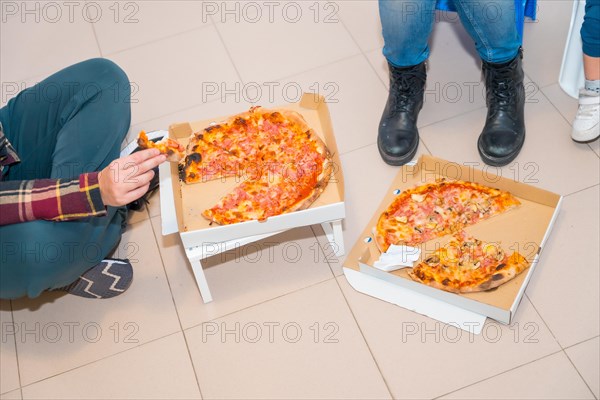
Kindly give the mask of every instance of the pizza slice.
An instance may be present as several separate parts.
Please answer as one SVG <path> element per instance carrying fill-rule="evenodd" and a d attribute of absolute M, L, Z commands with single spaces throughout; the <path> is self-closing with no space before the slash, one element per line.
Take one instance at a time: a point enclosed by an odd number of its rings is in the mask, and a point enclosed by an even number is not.
<path fill-rule="evenodd" d="M 404 244 L 413 246 L 435 238 L 451 234 L 476 223 L 507 211 L 520 205 L 520 201 L 510 193 L 471 182 L 441 179 L 401 192 L 381 215 L 374 230 L 377 246 L 384 253 L 391 244 Z"/>
<path fill-rule="evenodd" d="M 167 155 L 167 160 L 171 162 L 178 162 L 182 160 L 185 156 L 185 147 L 175 140 L 165 136 L 161 141 L 155 142 L 149 140 L 145 132 L 146 131 L 140 131 L 138 138 L 138 146 L 143 149 L 155 148 L 159 150 L 161 154 Z"/>
<path fill-rule="evenodd" d="M 522 272 L 529 267 L 529 263 L 518 251 L 509 255 L 496 243 L 487 243 L 469 236 L 463 230 L 456 233 L 450 242 L 428 256 L 421 262 L 409 271 L 409 276 L 415 281 L 446 291 L 457 293 L 465 293 L 485 291 L 495 288 L 513 279 Z"/>
<path fill-rule="evenodd" d="M 192 183 L 203 182 L 233 176 L 240 176 L 242 173 L 243 160 L 231 154 L 223 149 L 212 145 L 202 140 L 196 136 L 192 136 L 188 144 L 185 157 L 179 165 L 180 180 L 188 184 Z"/>
<path fill-rule="evenodd" d="M 226 121 L 208 126 L 202 132 L 195 134 L 198 138 L 214 146 L 222 149 L 235 156 L 250 162 L 255 161 L 260 158 L 261 147 L 265 142 L 260 140 L 258 121 L 258 116 L 253 113 L 251 108 L 251 111 L 233 116 Z"/>
<path fill-rule="evenodd" d="M 327 185 L 331 174 L 331 163 L 326 163 L 321 171 L 312 165 L 295 164 L 286 166 L 285 170 L 265 170 L 260 179 L 244 181 L 231 192 L 225 196 L 213 207 L 204 211 L 202 215 L 211 221 L 223 225 L 253 220 L 263 221 L 270 217 L 308 208 L 320 195 Z"/>

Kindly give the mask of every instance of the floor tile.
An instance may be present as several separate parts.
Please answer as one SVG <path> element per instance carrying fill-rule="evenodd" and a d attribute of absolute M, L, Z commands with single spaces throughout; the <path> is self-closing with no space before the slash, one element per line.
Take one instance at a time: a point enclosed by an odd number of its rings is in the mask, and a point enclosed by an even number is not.
<path fill-rule="evenodd" d="M 345 247 L 349 252 L 368 222 L 372 217 L 374 211 L 379 205 L 385 193 L 394 178 L 399 172 L 399 168 L 387 165 L 381 160 L 376 144 L 342 155 L 341 160 L 344 174 L 346 218 L 343 222 L 344 239 Z M 428 154 L 427 150 L 421 141 L 416 155 L 415 160 L 422 154 Z"/>
<path fill-rule="evenodd" d="M 566 349 L 566 353 L 593 392 L 596 398 L 600 398 L 600 337 L 595 338 Z"/>
<path fill-rule="evenodd" d="M 561 63 L 571 18 L 573 2 L 568 0 L 542 0 L 537 3 L 537 21 L 528 21 L 524 24 L 523 43 L 524 54 L 523 65 L 524 70 L 539 87 L 544 87 L 558 81 Z"/>
<path fill-rule="evenodd" d="M 384 85 L 387 91 L 389 88 L 389 78 L 388 65 L 386 59 L 382 53 L 382 48 L 377 49 L 364 53 L 369 62 L 377 73 L 380 79 Z"/>
<path fill-rule="evenodd" d="M 549 100 L 558 110 L 571 126 L 577 112 L 578 104 L 578 100 L 567 95 L 560 87 L 558 83 L 547 86 L 541 89 L 544 94 Z M 595 140 L 597 141 L 588 144 L 600 158 L 600 140 Z"/>
<path fill-rule="evenodd" d="M 538 267 L 526 292 L 540 314 L 544 319 L 561 345 L 566 347 L 598 335 L 600 322 L 600 281 L 598 245 L 600 238 L 598 223 L 599 216 L 599 186 L 565 197 L 564 203 L 546 246 L 541 255 Z M 559 288 L 558 292 L 550 288 Z"/>
<path fill-rule="evenodd" d="M 20 389 L 18 389 L 13 391 L 2 394 L 0 394 L 0 400 L 21 400 L 22 398 Z"/>
<path fill-rule="evenodd" d="M 46 399 L 50 398 L 63 399 L 165 399 L 169 398 L 186 399 L 200 399 L 200 394 L 184 338 L 181 332 L 169 336 L 67 372 L 23 388 L 23 397 L 29 399 Z"/>
<path fill-rule="evenodd" d="M 517 399 L 521 400 L 530 399 L 595 399 L 577 372 L 563 352 L 555 354 L 506 372 L 452 393 L 450 395 L 441 397 L 441 399 Z"/>
<path fill-rule="evenodd" d="M 211 95 L 208 87 L 231 87 L 238 78 L 214 27 L 208 26 L 203 28 L 157 41 L 115 54 L 108 57 L 123 68 L 132 83 L 132 125 L 217 99 L 220 96 Z"/>
<path fill-rule="evenodd" d="M 330 19 L 339 18 L 348 30 L 363 52 L 367 52 L 377 48 L 381 48 L 384 44 L 378 6 L 378 2 L 370 0 L 360 0 L 358 1 L 347 1 L 332 3 L 326 3 L 328 6 L 323 5 L 323 11 L 322 19 L 326 18 Z"/>
<path fill-rule="evenodd" d="M 203 394 L 206 398 L 301 398 L 378 399 L 389 398 L 389 394 L 360 332 L 335 281 L 330 280 L 325 282 L 185 331 L 192 357 Z"/>
<path fill-rule="evenodd" d="M 147 211 L 150 217 L 154 217 L 159 216 L 161 212 L 160 207 L 160 188 L 148 198 L 149 203 L 147 205 Z"/>
<path fill-rule="evenodd" d="M 280 234 L 203 260 L 204 270 L 214 301 L 206 304 L 203 303 L 190 266 L 178 235 L 161 236 L 160 217 L 153 217 L 152 222 L 181 322 L 184 329 L 195 325 L 245 308 L 328 279 L 333 276 L 310 227 L 297 228 Z"/>
<path fill-rule="evenodd" d="M 134 224 L 148 219 L 149 217 L 148 212 L 145 207 L 144 209 L 143 209 L 139 211 L 131 211 L 131 209 L 128 213 L 128 219 L 127 221 L 129 225 Z"/>
<path fill-rule="evenodd" d="M 171 123 L 191 120 L 210 119 L 246 111 L 251 105 L 261 105 L 265 107 L 279 106 L 283 104 L 299 102 L 302 92 L 319 94 L 325 97 L 329 107 L 339 150 L 341 154 L 375 142 L 380 116 L 387 98 L 387 93 L 369 64 L 361 54 L 338 62 L 287 78 L 281 81 L 268 83 L 271 86 L 247 83 L 230 93 L 222 92 L 223 97 L 215 101 L 152 120 L 136 124 L 129 131 L 128 142 L 135 139 L 140 130 L 167 129 Z M 357 80 L 358 75 L 361 79 Z"/>
<path fill-rule="evenodd" d="M 522 300 L 513 323 L 510 327 L 488 320 L 483 328 L 481 335 L 474 335 L 391 304 L 357 292 L 349 285 L 344 277 L 339 276 L 338 280 L 360 327 L 390 389 L 394 398 L 431 398 L 445 394 L 457 389 L 560 350 L 558 345 L 527 299 Z M 431 376 L 444 377 L 432 381 Z"/>
<path fill-rule="evenodd" d="M 18 325 L 13 324 L 13 319 L 9 300 L 0 300 L 0 323 L 1 327 L 0 354 L 0 395 L 19 388 L 19 373 L 15 343 L 15 335 L 12 333 L 18 330 Z"/>
<path fill-rule="evenodd" d="M 135 346 L 180 330 L 179 324 L 149 219 L 128 227 L 122 238 L 118 251 L 112 256 L 120 258 L 129 258 L 134 268 L 134 279 L 130 288 L 123 294 L 112 299 L 98 300 L 56 293 L 44 293 L 38 298 L 13 301 L 15 323 L 20 327 L 20 334 L 16 337 L 22 385 L 26 385 Z"/>
<path fill-rule="evenodd" d="M 8 101 L 14 97 L 20 92 L 33 86 L 37 84 L 46 78 L 53 73 L 58 71 L 53 70 L 46 73 L 34 77 L 30 77 L 26 79 L 16 80 L 10 81 L 2 79 L 2 90 L 0 93 L 0 107 L 4 107 L 8 102 Z M 43 91 L 40 91 L 38 95 L 43 96 Z M 0 70 L 0 74 L 3 78 L 4 73 Z"/>
<path fill-rule="evenodd" d="M 578 100 L 571 97 L 563 91 L 558 83 L 555 83 L 540 89 L 541 91 L 556 108 L 569 124 L 572 124 L 578 108 Z"/>
<path fill-rule="evenodd" d="M 100 57 L 100 53 L 96 42 L 91 24 L 86 21 L 87 15 L 83 13 L 83 3 L 69 5 L 59 2 L 43 1 L 33 3 L 19 2 L 3 2 L 3 20 L 0 26 L 0 47 L 2 51 L 2 56 L 0 60 L 0 79 L 4 85 L 8 82 L 20 82 L 35 76 L 48 75 L 60 69 L 80 61 L 95 57 Z"/>
<path fill-rule="evenodd" d="M 433 154 L 441 158 L 471 165 L 476 168 L 511 179 L 513 179 L 564 195 L 589 187 L 600 182 L 600 161 L 587 145 L 574 143 L 570 137 L 570 126 L 542 94 L 533 90 L 528 95 L 525 107 L 525 115 L 527 135 L 524 147 L 516 160 L 502 168 L 490 167 L 483 164 L 477 150 L 477 140 L 485 121 L 486 109 L 482 108 L 466 114 L 425 127 L 420 130 L 421 138 Z"/>
<path fill-rule="evenodd" d="M 596 140 L 596 141 L 590 144 L 589 145 L 596 154 L 600 157 L 600 140 Z"/>
<path fill-rule="evenodd" d="M 123 2 L 119 3 L 105 2 L 98 2 L 103 17 L 93 24 L 101 51 L 105 55 L 154 41 L 212 23 L 211 19 L 204 11 L 205 7 L 202 2 L 182 1 L 143 1 L 139 2 Z"/>
<path fill-rule="evenodd" d="M 326 3 L 285 1 L 271 5 L 256 3 L 246 11 L 240 6 L 240 12 L 225 15 L 223 11 L 225 6 L 220 6 L 217 14 L 213 17 L 217 27 L 243 81 L 247 84 L 251 82 L 257 83 L 270 82 L 339 60 L 346 57 L 359 54 L 360 50 L 341 22 L 326 22 L 324 18 L 329 9 L 324 10 Z M 266 47 L 258 47 L 265 50 L 257 52 L 257 47 L 261 43 L 269 43 Z M 317 8 L 321 10 L 320 16 L 315 15 Z M 258 18 L 262 23 L 252 22 Z"/>

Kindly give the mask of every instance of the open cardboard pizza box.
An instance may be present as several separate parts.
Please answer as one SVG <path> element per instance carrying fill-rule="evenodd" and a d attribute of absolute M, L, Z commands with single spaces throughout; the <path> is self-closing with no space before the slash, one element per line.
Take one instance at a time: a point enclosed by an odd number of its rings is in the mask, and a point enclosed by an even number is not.
<path fill-rule="evenodd" d="M 224 196 L 240 183 L 244 176 L 226 178 L 186 185 L 180 181 L 177 163 L 164 163 L 160 165 L 160 198 L 162 229 L 162 235 L 179 233 L 204 302 L 212 302 L 212 296 L 202 266 L 202 259 L 273 235 L 286 230 L 308 225 L 321 224 L 337 256 L 345 255 L 341 220 L 345 218 L 344 191 L 342 171 L 328 108 L 323 97 L 315 94 L 304 94 L 299 102 L 270 108 L 283 108 L 295 111 L 301 114 L 309 125 L 323 140 L 332 154 L 333 162 L 333 171 L 329 182 L 324 191 L 308 209 L 270 217 L 264 221 L 250 221 L 222 226 L 212 223 L 201 216 L 202 211 L 212 207 Z M 212 124 L 226 120 L 231 116 L 223 116 L 205 120 L 173 124 L 169 127 L 168 136 L 178 141 L 185 146 L 192 133 L 200 131 Z M 240 109 L 239 114 L 248 110 Z"/>
<path fill-rule="evenodd" d="M 484 171 L 475 169 L 471 166 L 463 165 L 424 155 L 414 165 L 401 168 L 381 203 L 344 262 L 345 271 L 350 283 L 359 290 L 416 311 L 447 322 L 457 322 L 478 316 L 489 317 L 503 323 L 510 324 L 530 279 L 537 266 L 537 261 L 551 230 L 558 213 L 562 196 Z M 530 267 L 511 281 L 489 291 L 465 294 L 456 294 L 437 289 L 414 281 L 408 276 L 406 268 L 390 272 L 383 271 L 372 266 L 381 254 L 375 243 L 372 230 L 381 214 L 400 191 L 434 180 L 441 177 L 474 182 L 487 186 L 509 191 L 521 201 L 521 206 L 468 227 L 464 230 L 471 236 L 487 242 L 497 243 L 509 254 L 517 250 L 531 263 Z M 421 258 L 416 263 L 450 241 L 450 235 L 421 244 Z M 362 291 L 358 286 L 370 287 Z M 452 321 L 451 315 L 456 315 L 456 321 Z M 361 274 L 370 275 L 364 280 Z M 370 278 L 377 278 L 385 283 Z"/>
<path fill-rule="evenodd" d="M 161 211 L 163 224 L 162 235 L 179 232 L 183 243 L 187 249 L 211 243 L 222 243 L 274 233 L 297 227 L 319 224 L 330 221 L 339 221 L 345 217 L 343 181 L 341 166 L 328 108 L 323 97 L 315 94 L 304 94 L 299 103 L 287 104 L 275 108 L 283 108 L 295 111 L 301 114 L 312 129 L 323 139 L 333 156 L 333 173 L 325 190 L 308 209 L 272 217 L 260 222 L 256 220 L 221 226 L 210 222 L 201 215 L 202 211 L 212 207 L 224 196 L 240 183 L 244 177 L 231 177 L 192 184 L 185 184 L 179 181 L 178 165 L 174 163 L 164 163 L 161 167 Z M 230 116 L 223 116 L 200 121 L 173 124 L 169 128 L 169 136 L 185 146 L 191 134 L 202 130 L 212 124 L 226 120 Z M 239 109 L 240 114 L 248 109 Z"/>

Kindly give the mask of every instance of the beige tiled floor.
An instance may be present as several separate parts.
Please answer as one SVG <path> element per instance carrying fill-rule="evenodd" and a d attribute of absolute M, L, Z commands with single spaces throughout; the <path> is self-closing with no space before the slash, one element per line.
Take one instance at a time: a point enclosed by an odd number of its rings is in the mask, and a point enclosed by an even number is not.
<path fill-rule="evenodd" d="M 158 193 L 151 198 L 148 209 L 133 214 L 116 256 L 133 259 L 135 280 L 126 294 L 112 300 L 96 301 L 46 294 L 32 300 L 0 301 L 0 399 L 29 398 L 379 398 L 599 398 L 599 217 L 600 142 L 578 146 L 568 137 L 577 102 L 564 94 L 556 82 L 572 2 L 541 0 L 538 21 L 525 26 L 525 69 L 528 78 L 527 143 L 516 163 L 497 172 L 565 195 L 563 208 L 512 326 L 487 321 L 482 336 L 472 336 L 417 314 L 353 291 L 343 276 L 341 261 L 332 255 L 320 226 L 296 229 L 204 261 L 204 267 L 215 301 L 203 305 L 178 236 L 162 236 Z M 270 21 L 269 8 L 258 1 L 261 19 L 244 3 L 228 2 L 229 15 L 219 2 L 178 1 L 88 2 L 88 11 L 102 10 L 93 24 L 82 17 L 83 2 L 76 9 L 70 22 L 67 7 L 57 22 L 41 11 L 53 2 L 29 2 L 40 8 L 40 21 L 19 9 L 0 23 L 0 80 L 13 86 L 30 86 L 57 69 L 91 57 L 105 56 L 122 65 L 135 85 L 131 139 L 141 130 L 166 129 L 170 123 L 220 116 L 243 110 L 252 104 L 269 104 L 294 99 L 296 87 L 328 96 L 346 182 L 345 246 L 351 247 L 398 170 L 381 162 L 375 143 L 376 127 L 386 98 L 387 78 L 376 0 L 359 1 L 278 3 Z M 421 141 L 419 152 L 463 162 L 481 162 L 474 145 L 486 115 L 479 70 L 472 43 L 459 23 L 447 16 L 434 28 L 425 108 L 420 115 Z M 297 3 L 302 11 L 300 21 L 292 23 Z"/>

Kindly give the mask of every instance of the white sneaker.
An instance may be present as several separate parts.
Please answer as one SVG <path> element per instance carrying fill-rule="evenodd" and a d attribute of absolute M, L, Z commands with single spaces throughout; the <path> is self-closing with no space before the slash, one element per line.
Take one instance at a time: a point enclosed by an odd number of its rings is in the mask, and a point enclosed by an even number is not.
<path fill-rule="evenodd" d="M 579 95 L 579 107 L 572 128 L 572 133 L 571 135 L 573 140 L 580 143 L 585 143 L 593 141 L 600 137 L 600 126 L 599 122 L 600 116 L 600 96 L 597 92 L 581 89 Z"/>

